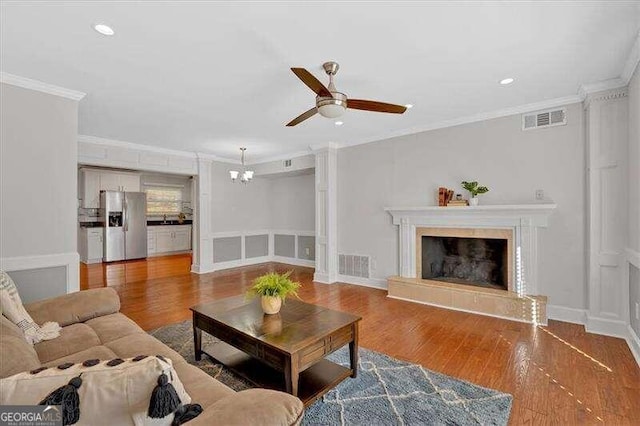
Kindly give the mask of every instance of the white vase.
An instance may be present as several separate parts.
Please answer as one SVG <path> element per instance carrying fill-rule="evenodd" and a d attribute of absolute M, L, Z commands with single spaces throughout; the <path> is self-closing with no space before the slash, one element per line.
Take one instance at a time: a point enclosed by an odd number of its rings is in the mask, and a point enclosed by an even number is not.
<path fill-rule="evenodd" d="M 478 197 L 472 197 L 469 201 L 469 205 L 472 206 L 477 206 L 479 201 Z"/>
<path fill-rule="evenodd" d="M 280 311 L 282 303 L 282 298 L 275 296 L 261 296 L 261 305 L 264 313 L 269 314 L 276 314 Z"/>

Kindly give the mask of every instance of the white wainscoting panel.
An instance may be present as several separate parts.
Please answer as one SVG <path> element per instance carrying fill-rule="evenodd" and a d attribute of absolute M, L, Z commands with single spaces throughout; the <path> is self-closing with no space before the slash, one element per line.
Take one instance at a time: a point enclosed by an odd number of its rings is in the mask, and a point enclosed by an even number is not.
<path fill-rule="evenodd" d="M 66 292 L 69 293 L 75 292 L 80 290 L 80 283 L 79 266 L 80 258 L 77 252 L 29 256 L 0 258 L 0 269 L 8 272 L 28 270 L 65 266 L 66 272 Z"/>

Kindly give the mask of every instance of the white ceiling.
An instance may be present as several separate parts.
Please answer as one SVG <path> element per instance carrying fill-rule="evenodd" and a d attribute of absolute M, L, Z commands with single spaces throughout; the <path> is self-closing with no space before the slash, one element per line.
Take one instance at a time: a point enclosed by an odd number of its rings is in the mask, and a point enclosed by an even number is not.
<path fill-rule="evenodd" d="M 235 159 L 239 146 L 248 146 L 248 161 L 306 150 L 310 145 L 331 142 L 347 144 L 377 139 L 428 124 L 576 94 L 579 85 L 619 77 L 640 26 L 640 2 L 536 2 L 316 3 L 97 2 L 37 3 L 4 1 L 1 7 L 1 61 L 2 71 L 85 92 L 80 109 L 80 134 L 181 150 L 204 152 Z M 283 125 L 314 105 L 314 94 L 288 70 L 293 66 L 305 67 L 326 83 L 321 64 L 334 59 L 342 65 L 336 80 L 337 88 L 352 97 L 416 105 L 404 115 L 371 113 L 349 110 L 341 119 L 346 124 L 337 128 L 331 120 L 317 116 L 291 129 Z M 105 38 L 91 29 L 98 21 L 112 25 L 117 35 Z M 503 77 L 514 77 L 517 81 L 508 87 L 497 84 Z"/>

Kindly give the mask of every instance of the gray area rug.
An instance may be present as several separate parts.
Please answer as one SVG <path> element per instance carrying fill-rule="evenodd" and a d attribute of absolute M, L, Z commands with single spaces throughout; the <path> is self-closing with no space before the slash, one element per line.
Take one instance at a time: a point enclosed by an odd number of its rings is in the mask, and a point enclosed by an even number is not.
<path fill-rule="evenodd" d="M 362 424 L 389 425 L 507 425 L 512 403 L 511 395 L 476 385 L 425 369 L 419 365 L 398 360 L 360 347 L 358 377 L 354 379 L 348 378 L 306 410 L 303 425 L 358 425 Z M 186 321 L 149 332 L 182 355 L 186 360 L 233 389 L 239 391 L 253 387 L 252 383 L 235 374 L 207 356 L 197 363 L 194 358 L 191 322 Z M 350 363 L 346 346 L 327 358 L 346 367 Z M 203 332 L 203 349 L 217 341 Z"/>

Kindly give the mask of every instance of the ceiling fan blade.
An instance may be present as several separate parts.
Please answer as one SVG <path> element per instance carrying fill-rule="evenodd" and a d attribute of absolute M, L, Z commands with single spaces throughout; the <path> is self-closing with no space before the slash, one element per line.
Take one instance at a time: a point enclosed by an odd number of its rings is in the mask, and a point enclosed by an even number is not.
<path fill-rule="evenodd" d="M 314 107 L 300 115 L 294 119 L 285 126 L 290 127 L 294 126 L 311 117 L 317 113 L 317 109 L 318 108 Z"/>
<path fill-rule="evenodd" d="M 328 89 L 314 76 L 310 72 L 303 68 L 291 68 L 291 69 L 295 75 L 313 91 L 319 96 L 326 97 L 332 97 L 332 95 Z"/>
<path fill-rule="evenodd" d="M 347 101 L 347 108 L 354 109 L 370 111 L 379 112 L 401 114 L 405 112 L 407 108 L 404 106 L 375 101 L 356 99 L 350 99 L 350 97 Z"/>

